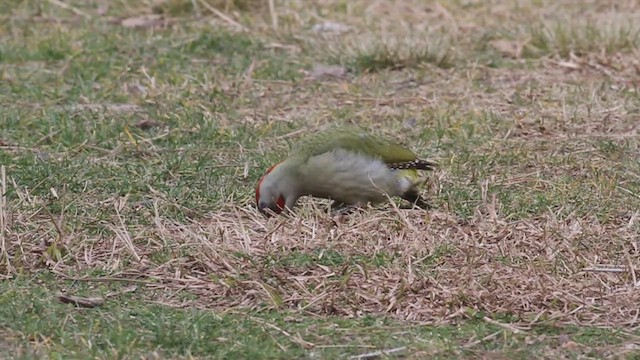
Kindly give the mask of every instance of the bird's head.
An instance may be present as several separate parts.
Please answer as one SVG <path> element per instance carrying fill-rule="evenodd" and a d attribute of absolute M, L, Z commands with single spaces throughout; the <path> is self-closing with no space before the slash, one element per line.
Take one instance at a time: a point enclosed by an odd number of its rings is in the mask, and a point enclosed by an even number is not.
<path fill-rule="evenodd" d="M 281 164 L 276 164 L 268 169 L 258 182 L 256 188 L 256 205 L 259 211 L 266 216 L 270 216 L 274 213 L 279 214 L 284 210 L 287 203 L 286 198 L 288 191 L 285 186 L 282 171 L 277 167 Z"/>

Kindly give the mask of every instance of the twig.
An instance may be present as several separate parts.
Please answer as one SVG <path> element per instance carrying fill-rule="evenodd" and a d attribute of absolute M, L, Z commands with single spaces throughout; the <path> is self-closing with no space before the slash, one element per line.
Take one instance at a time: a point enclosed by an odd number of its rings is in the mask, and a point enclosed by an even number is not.
<path fill-rule="evenodd" d="M 228 16 L 223 13 L 211 5 L 205 0 L 199 0 L 202 5 L 215 15 L 224 21 L 238 28 L 243 31 L 248 31 L 248 29 Z"/>
<path fill-rule="evenodd" d="M 605 272 L 622 273 L 627 271 L 625 267 L 621 266 L 613 266 L 609 267 L 594 267 L 584 268 L 583 271 L 588 272 Z"/>
<path fill-rule="evenodd" d="M 0 261 L 3 257 L 6 263 L 7 269 L 8 274 L 12 269 L 10 260 L 6 245 L 6 236 L 5 238 L 7 224 L 6 209 L 6 193 L 7 195 L 6 169 L 3 164 L 0 168 L 0 235 Z"/>
<path fill-rule="evenodd" d="M 275 140 L 281 140 L 296 136 L 303 133 L 307 131 L 307 130 L 303 128 L 303 129 L 296 130 L 286 134 L 278 136 L 273 138 Z"/>
<path fill-rule="evenodd" d="M 123 294 L 132 292 L 137 290 L 137 286 L 129 286 L 121 291 L 112 292 L 108 293 L 105 297 L 82 297 L 70 295 L 65 294 L 61 292 L 57 294 L 57 297 L 60 302 L 73 304 L 79 307 L 91 308 L 100 306 L 105 303 L 105 298 L 108 298 Z"/>
<path fill-rule="evenodd" d="M 373 345 L 367 345 L 347 344 L 333 344 L 329 345 L 318 345 L 315 347 L 319 349 L 326 348 L 375 348 L 375 346 Z"/>
<path fill-rule="evenodd" d="M 394 355 L 398 356 L 408 348 L 406 347 L 400 347 L 396 348 L 366 353 L 349 357 L 350 360 L 356 360 L 369 359 L 376 358 L 382 356 L 389 356 Z"/>
<path fill-rule="evenodd" d="M 282 227 L 286 224 L 286 219 L 281 220 L 283 221 L 279 221 L 279 222 L 273 229 L 263 236 L 262 240 L 265 240 L 276 232 L 276 231 Z"/>
<path fill-rule="evenodd" d="M 121 230 L 115 226 L 111 229 L 116 233 L 117 237 L 122 241 L 129 252 L 136 260 L 137 262 L 141 262 L 141 257 L 137 253 L 130 235 L 125 224 L 121 214 L 118 209 L 118 205 L 114 203 L 114 208 L 116 212 L 116 215 L 119 221 L 121 226 Z"/>
<path fill-rule="evenodd" d="M 633 264 L 630 256 L 628 252 L 626 254 L 626 259 L 628 263 L 628 268 L 631 274 L 632 278 L 633 288 L 638 287 L 638 283 L 636 275 L 635 269 L 633 266 Z"/>
<path fill-rule="evenodd" d="M 390 196 L 385 192 L 384 194 L 387 198 L 391 207 L 395 213 L 399 216 L 408 228 L 413 232 L 417 232 L 416 228 L 413 226 L 406 216 L 401 212 L 399 208 Z"/>
<path fill-rule="evenodd" d="M 66 10 L 68 10 L 74 13 L 74 14 L 82 16 L 86 18 L 92 17 L 88 14 L 72 6 L 62 2 L 58 0 L 49 0 L 50 3 Z"/>
<path fill-rule="evenodd" d="M 369 180 L 373 186 L 382 192 L 389 202 L 394 212 L 402 219 L 405 224 L 412 232 L 416 231 L 415 227 L 409 222 L 406 216 L 402 214 L 402 213 L 391 197 L 390 197 L 388 193 L 384 191 L 378 186 L 374 182 L 369 175 Z"/>
<path fill-rule="evenodd" d="M 81 297 L 59 293 L 57 296 L 58 300 L 63 303 L 68 303 L 73 304 L 79 307 L 91 308 L 101 306 L 104 302 L 104 298 L 98 297 Z"/>
<path fill-rule="evenodd" d="M 481 339 L 476 340 L 463 345 L 464 348 L 469 348 L 481 343 L 484 341 L 490 340 L 494 338 L 501 333 L 502 333 L 502 330 L 501 330 L 494 333 L 488 335 Z"/>
<path fill-rule="evenodd" d="M 270 0 L 268 1 L 270 14 L 271 15 L 272 25 L 273 30 L 276 31 L 278 30 L 278 15 L 275 9 L 275 7 L 274 0 Z"/>
<path fill-rule="evenodd" d="M 254 317 L 250 317 L 250 319 L 256 322 L 275 330 L 288 337 L 291 341 L 300 345 L 307 349 L 315 347 L 316 345 L 301 338 L 299 334 L 295 336 L 273 324 L 267 322 L 259 318 Z"/>
<path fill-rule="evenodd" d="M 252 283 L 257 285 L 266 293 L 270 300 L 277 309 L 281 306 L 282 301 L 279 296 L 272 287 L 262 282 L 254 280 L 247 280 L 246 283 Z"/>
<path fill-rule="evenodd" d="M 57 270 L 53 269 L 52 270 L 55 274 L 64 278 L 67 280 L 75 281 L 98 282 L 126 282 L 143 284 L 147 285 L 148 284 L 153 284 L 153 282 L 144 280 L 124 278 L 112 277 L 102 277 L 98 278 L 88 277 L 75 277 L 69 276 Z"/>
<path fill-rule="evenodd" d="M 637 194 L 628 189 L 625 188 L 619 185 L 615 186 L 620 190 L 630 195 L 639 199 L 640 199 L 640 195 Z"/>
<path fill-rule="evenodd" d="M 503 328 L 517 334 L 523 332 L 523 330 L 514 327 L 508 324 L 502 323 L 485 316 L 483 319 L 486 322 Z"/>
<path fill-rule="evenodd" d="M 538 322 L 538 321 L 542 315 L 544 315 L 547 311 L 545 310 L 543 310 L 537 314 L 534 318 L 534 319 L 529 322 L 529 326 L 531 326 Z"/>
<path fill-rule="evenodd" d="M 243 243 L 246 253 L 250 254 L 252 249 L 251 248 L 251 240 L 245 227 L 240 214 L 237 207 L 234 207 L 233 209 L 236 216 L 238 220 L 238 224 L 240 225 L 240 233 L 243 238 Z"/>
<path fill-rule="evenodd" d="M 109 298 L 124 294 L 134 292 L 137 290 L 137 286 L 135 285 L 128 285 L 130 286 L 126 286 L 124 289 L 117 291 L 112 291 L 106 294 L 105 297 L 108 298 Z"/>
<path fill-rule="evenodd" d="M 317 296 L 314 298 L 301 308 L 300 309 L 301 311 L 305 310 L 324 298 L 330 294 L 329 292 L 325 292 L 318 296 Z"/>

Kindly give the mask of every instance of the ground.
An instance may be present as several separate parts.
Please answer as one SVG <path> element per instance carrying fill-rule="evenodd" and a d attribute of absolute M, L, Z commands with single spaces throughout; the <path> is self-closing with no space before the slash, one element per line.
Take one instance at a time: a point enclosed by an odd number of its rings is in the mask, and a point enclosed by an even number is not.
<path fill-rule="evenodd" d="M 631 357 L 640 351 L 639 289 L 640 171 L 640 6 L 634 1 L 457 1 L 281 0 L 17 1 L 0 1 L 0 276 L 0 354 L 17 358 L 394 358 L 580 358 Z M 358 126 L 401 143 L 440 166 L 425 177 L 424 195 L 434 207 L 430 210 L 406 209 L 396 204 L 362 208 L 347 216 L 332 216 L 325 211 L 326 201 L 305 198 L 291 217 L 264 218 L 254 209 L 255 183 L 266 169 L 287 154 L 290 144 L 305 134 L 336 125 Z"/>

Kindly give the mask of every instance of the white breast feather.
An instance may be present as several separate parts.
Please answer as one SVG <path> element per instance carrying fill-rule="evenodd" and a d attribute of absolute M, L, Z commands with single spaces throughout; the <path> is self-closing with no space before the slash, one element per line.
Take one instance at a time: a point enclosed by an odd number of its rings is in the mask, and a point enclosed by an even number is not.
<path fill-rule="evenodd" d="M 404 177 L 398 177 L 396 171 L 390 169 L 381 161 L 371 157 L 341 149 L 337 149 L 317 156 L 311 157 L 302 169 L 303 179 L 301 179 L 304 186 L 303 190 L 306 195 L 332 199 L 348 204 L 385 201 L 387 197 L 385 193 L 389 196 L 395 196 L 404 193 L 411 185 L 410 180 Z"/>

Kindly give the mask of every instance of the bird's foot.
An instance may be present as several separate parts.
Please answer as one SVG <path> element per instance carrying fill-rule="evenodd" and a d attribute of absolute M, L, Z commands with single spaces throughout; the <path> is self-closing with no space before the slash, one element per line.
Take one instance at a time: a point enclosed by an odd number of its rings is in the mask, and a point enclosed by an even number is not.
<path fill-rule="evenodd" d="M 347 215 L 351 214 L 354 210 L 358 208 L 359 206 L 360 205 L 356 204 L 347 205 L 343 203 L 334 201 L 335 202 L 331 204 L 330 209 L 331 209 L 330 213 L 332 217 L 338 216 Z"/>
<path fill-rule="evenodd" d="M 424 210 L 428 210 L 433 207 L 428 203 L 416 192 L 409 192 L 402 195 L 401 197 L 411 203 L 410 205 L 404 205 L 399 208 L 406 209 L 413 209 L 416 207 Z"/>
<path fill-rule="evenodd" d="M 336 209 L 331 211 L 331 216 L 343 216 L 352 214 L 358 207 L 357 205 L 351 205 Z"/>

